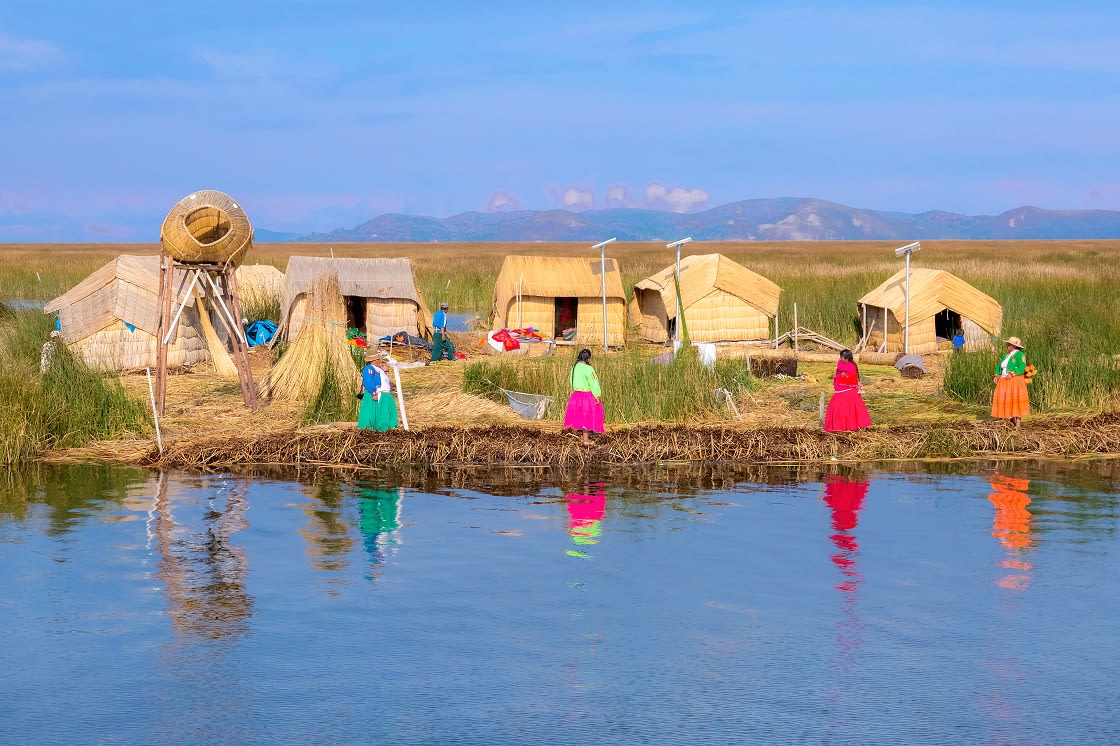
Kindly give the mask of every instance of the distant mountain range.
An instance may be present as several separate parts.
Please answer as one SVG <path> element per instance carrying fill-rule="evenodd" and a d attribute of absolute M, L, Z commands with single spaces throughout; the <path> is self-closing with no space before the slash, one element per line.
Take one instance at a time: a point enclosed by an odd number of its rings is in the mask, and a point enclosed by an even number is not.
<path fill-rule="evenodd" d="M 779 198 L 741 201 L 690 214 L 635 208 L 619 208 L 573 212 L 569 210 L 469 212 L 446 218 L 392 214 L 382 214 L 354 228 L 304 235 L 257 230 L 256 241 L 346 242 L 597 241 L 614 235 L 621 241 L 670 240 L 690 235 L 697 240 L 763 240 L 778 241 L 910 239 L 1120 239 L 1120 211 L 1090 210 L 1050 210 L 1025 206 L 992 216 L 974 216 L 938 211 L 915 214 L 866 210 L 817 199 L 799 198 Z"/>

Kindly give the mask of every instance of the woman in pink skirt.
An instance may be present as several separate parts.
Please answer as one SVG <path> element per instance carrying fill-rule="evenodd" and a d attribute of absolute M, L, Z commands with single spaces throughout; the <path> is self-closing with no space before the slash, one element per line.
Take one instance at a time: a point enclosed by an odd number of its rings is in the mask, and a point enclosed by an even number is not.
<path fill-rule="evenodd" d="M 591 350 L 584 348 L 577 354 L 577 361 L 571 372 L 570 379 L 572 390 L 565 412 L 564 429 L 580 430 L 583 444 L 590 444 L 589 432 L 604 433 L 605 415 L 602 400 L 601 387 L 594 369 L 590 364 Z"/>
<path fill-rule="evenodd" d="M 850 350 L 841 351 L 834 379 L 834 394 L 829 403 L 825 418 L 824 429 L 827 432 L 851 431 L 871 427 L 871 418 L 862 398 L 862 387 L 860 383 L 858 367 Z"/>

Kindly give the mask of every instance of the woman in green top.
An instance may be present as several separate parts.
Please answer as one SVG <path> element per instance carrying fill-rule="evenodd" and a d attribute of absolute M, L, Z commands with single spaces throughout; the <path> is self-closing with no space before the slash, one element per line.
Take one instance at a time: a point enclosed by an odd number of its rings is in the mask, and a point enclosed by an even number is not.
<path fill-rule="evenodd" d="M 580 430 L 583 444 L 590 444 L 589 432 L 603 433 L 605 429 L 605 415 L 602 403 L 602 394 L 601 387 L 594 369 L 590 364 L 591 350 L 584 348 L 577 354 L 577 361 L 571 372 L 570 379 L 572 390 L 565 412 L 564 429 Z"/>
<path fill-rule="evenodd" d="M 992 417 L 1009 419 L 1016 428 L 1020 426 L 1021 418 L 1029 413 L 1029 399 L 1025 379 L 1026 363 L 1023 345 L 1018 337 L 1011 337 L 1006 340 L 1007 354 L 1001 361 L 995 373 L 994 380 L 996 387 L 993 398 Z"/>

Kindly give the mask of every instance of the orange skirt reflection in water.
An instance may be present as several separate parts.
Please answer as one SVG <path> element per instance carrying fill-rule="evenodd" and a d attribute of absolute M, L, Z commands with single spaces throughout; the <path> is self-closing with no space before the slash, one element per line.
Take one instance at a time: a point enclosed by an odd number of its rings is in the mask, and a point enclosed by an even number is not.
<path fill-rule="evenodd" d="M 989 479 L 993 491 L 988 497 L 995 507 L 992 534 L 1009 551 L 1007 556 L 1001 563 L 1001 567 L 1013 571 L 995 581 L 997 585 L 1010 590 L 1022 591 L 1029 587 L 1031 564 L 1025 559 L 1025 552 L 1032 546 L 1031 523 L 1032 516 L 1027 508 L 1031 500 L 1026 493 L 1030 485 L 1030 480 L 1003 476 L 994 476 Z"/>

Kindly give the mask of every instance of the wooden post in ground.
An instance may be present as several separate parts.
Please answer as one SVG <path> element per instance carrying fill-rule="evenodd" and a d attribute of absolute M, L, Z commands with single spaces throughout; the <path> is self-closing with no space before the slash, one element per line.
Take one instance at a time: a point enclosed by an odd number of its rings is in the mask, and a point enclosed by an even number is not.
<path fill-rule="evenodd" d="M 862 337 L 866 340 L 869 336 L 869 331 L 867 325 L 867 318 L 866 305 L 861 303 L 861 312 L 862 316 L 861 331 Z"/>
<path fill-rule="evenodd" d="M 227 265 L 222 270 L 222 286 L 227 306 L 234 316 L 235 329 L 231 331 L 231 342 L 234 353 L 234 359 L 237 367 L 245 404 L 254 412 L 257 407 L 257 400 L 256 389 L 253 381 L 251 366 L 248 356 L 248 347 L 241 321 L 243 317 L 234 267 Z"/>
<path fill-rule="evenodd" d="M 793 309 L 794 322 L 793 331 L 794 352 L 799 351 L 798 332 L 798 313 L 797 304 L 794 302 Z"/>
<path fill-rule="evenodd" d="M 821 428 L 824 429 L 825 417 L 825 393 L 821 392 L 819 396 L 819 423 Z"/>
<path fill-rule="evenodd" d="M 160 313 L 156 339 L 157 349 L 156 374 L 156 405 L 157 413 L 161 416 L 165 413 L 167 380 L 167 348 L 170 341 L 164 342 L 170 328 L 172 310 L 172 301 L 174 294 L 174 260 L 161 249 L 160 261 L 159 302 Z"/>

